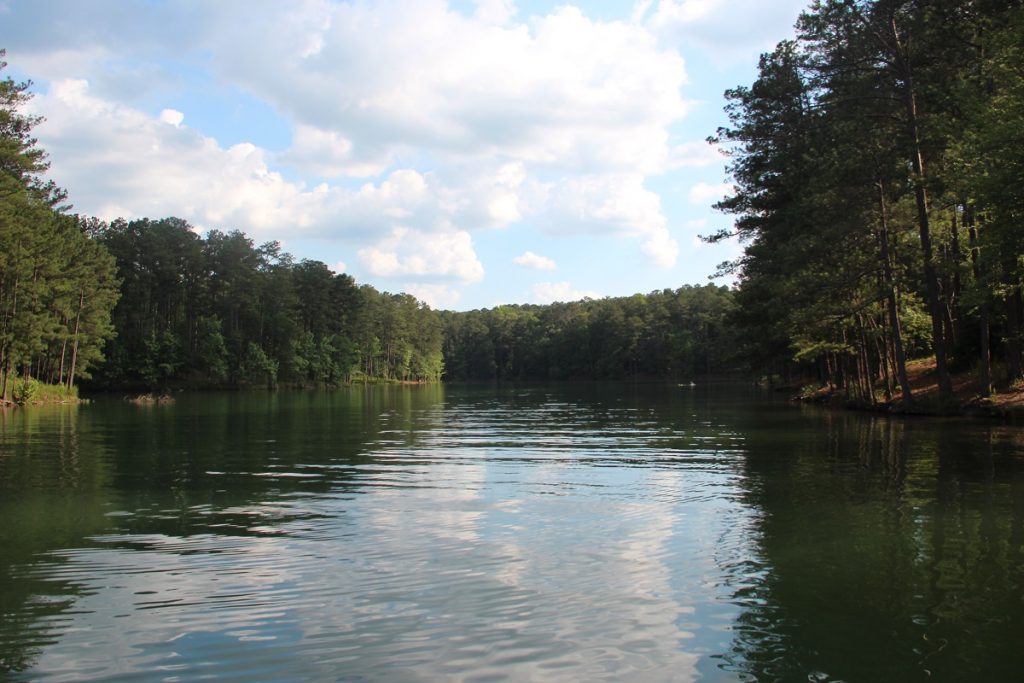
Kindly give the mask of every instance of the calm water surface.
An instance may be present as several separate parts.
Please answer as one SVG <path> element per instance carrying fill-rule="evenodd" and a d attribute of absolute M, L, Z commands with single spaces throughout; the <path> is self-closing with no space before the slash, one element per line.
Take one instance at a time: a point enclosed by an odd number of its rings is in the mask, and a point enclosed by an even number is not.
<path fill-rule="evenodd" d="M 906 420 L 797 408 L 738 387 L 390 387 L 331 392 L 180 396 L 174 405 L 143 407 L 117 401 L 0 413 L 0 680 L 507 681 L 1012 681 L 1024 679 L 1024 438 L 1021 427 L 957 420 Z"/>

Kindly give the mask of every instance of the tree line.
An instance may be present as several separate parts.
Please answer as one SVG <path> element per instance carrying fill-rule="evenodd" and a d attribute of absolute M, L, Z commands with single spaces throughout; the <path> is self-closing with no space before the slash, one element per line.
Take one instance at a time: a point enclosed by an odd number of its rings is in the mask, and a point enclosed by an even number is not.
<path fill-rule="evenodd" d="M 106 388 L 309 385 L 333 386 L 360 381 L 446 381 L 653 378 L 691 377 L 727 369 L 728 335 L 726 317 L 732 309 L 732 293 L 722 286 L 685 287 L 629 297 L 535 306 L 506 306 L 468 312 L 434 311 L 410 295 L 382 293 L 368 285 L 358 286 L 350 275 L 333 273 L 322 261 L 296 260 L 272 241 L 258 246 L 241 232 L 210 231 L 204 239 L 181 218 L 83 222 L 86 233 L 114 257 L 122 287 L 111 317 L 117 335 L 108 343 L 105 361 L 97 366 L 93 385 Z"/>
<path fill-rule="evenodd" d="M 87 232 L 115 258 L 122 293 L 111 314 L 117 334 L 108 345 L 105 362 L 97 367 L 95 385 L 104 388 L 157 388 L 171 386 L 275 386 L 280 383 L 333 385 L 366 380 L 439 381 L 442 371 L 440 322 L 436 313 L 410 295 L 382 293 L 367 285 L 358 286 L 350 275 L 333 273 L 322 261 L 296 260 L 273 241 L 258 246 L 241 231 L 212 230 L 203 238 L 182 218 L 155 220 L 88 221 Z"/>
<path fill-rule="evenodd" d="M 726 148 L 735 191 L 716 207 L 735 216 L 734 228 L 707 237 L 713 241 L 736 235 L 746 244 L 743 256 L 720 269 L 737 274 L 737 350 L 747 366 L 765 371 L 811 374 L 865 402 L 875 402 L 874 383 L 884 386 L 886 397 L 914 401 L 906 370 L 906 359 L 925 354 L 934 358 L 938 394 L 948 399 L 952 392 L 952 371 L 974 370 L 982 395 L 989 396 L 994 383 L 1011 384 L 1022 380 L 1022 282 L 1024 263 L 1024 8 L 1018 0 L 819 0 L 799 17 L 796 37 L 761 57 L 756 82 L 726 92 L 729 123 L 711 139 Z"/>
<path fill-rule="evenodd" d="M 510 305 L 461 313 L 443 312 L 446 378 L 454 380 L 590 380 L 647 378 L 684 379 L 731 370 L 730 317 L 734 307 L 733 294 L 727 287 L 691 286 L 630 296 L 544 305 Z"/>
<path fill-rule="evenodd" d="M 273 242 L 257 246 L 241 232 L 210 231 L 204 239 L 181 218 L 87 223 L 86 232 L 114 256 L 122 291 L 111 316 L 117 336 L 108 344 L 105 361 L 96 368 L 94 385 L 105 388 L 187 386 L 335 385 L 365 381 L 442 381 L 572 379 L 617 379 L 637 377 L 689 377 L 725 369 L 729 345 L 725 319 L 732 307 L 732 292 L 719 286 L 689 287 L 630 297 L 536 306 L 505 306 L 470 312 L 435 311 L 408 294 L 385 294 L 368 285 L 358 286 L 350 275 L 333 273 L 322 261 L 296 260 Z"/>

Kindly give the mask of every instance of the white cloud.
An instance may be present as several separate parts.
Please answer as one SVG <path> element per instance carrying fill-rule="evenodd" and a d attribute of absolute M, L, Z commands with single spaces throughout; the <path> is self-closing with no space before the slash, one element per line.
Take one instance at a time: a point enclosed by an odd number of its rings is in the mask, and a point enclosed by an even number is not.
<path fill-rule="evenodd" d="M 645 188 L 642 176 L 634 174 L 586 176 L 567 179 L 548 188 L 545 210 L 540 223 L 548 231 L 566 233 L 607 233 L 642 238 L 641 249 L 659 266 L 670 267 L 674 265 L 678 254 L 678 245 L 668 230 L 659 195 Z"/>
<path fill-rule="evenodd" d="M 47 118 L 36 130 L 44 148 L 50 151 L 52 163 L 51 175 L 70 191 L 71 199 L 79 209 L 104 218 L 177 215 L 199 224 L 232 222 L 257 232 L 272 226 L 309 224 L 312 193 L 304 195 L 298 186 L 284 182 L 279 175 L 268 170 L 264 153 L 253 145 L 241 144 L 225 149 L 190 128 L 174 125 L 179 113 L 165 110 L 159 118 L 151 118 L 140 111 L 93 97 L 85 80 L 65 80 L 52 83 L 50 92 L 33 100 L 32 105 Z"/>
<path fill-rule="evenodd" d="M 670 151 L 670 165 L 674 168 L 684 167 L 699 168 L 715 165 L 724 165 L 724 158 L 717 147 L 704 141 L 686 143 L 673 147 Z"/>
<path fill-rule="evenodd" d="M 184 114 L 181 112 L 170 108 L 162 110 L 159 116 L 159 120 L 175 127 L 179 127 L 184 119 Z"/>
<path fill-rule="evenodd" d="M 60 185 L 69 188 L 76 209 L 104 218 L 176 215 L 206 228 L 241 228 L 257 239 L 283 239 L 292 234 L 362 241 L 391 233 L 396 227 L 415 226 L 417 234 L 458 233 L 457 223 L 474 228 L 504 225 L 518 213 L 517 183 L 523 180 L 514 167 L 502 168 L 460 187 L 457 174 L 449 186 L 437 176 L 406 168 L 394 170 L 378 182 L 368 182 L 357 188 L 322 184 L 309 188 L 270 169 L 270 153 L 247 142 L 226 148 L 188 127 L 173 124 L 184 119 L 184 113 L 165 110 L 155 119 L 136 109 L 96 98 L 85 80 L 67 80 L 52 82 L 50 91 L 32 101 L 34 109 L 47 117 L 36 131 L 44 148 L 51 150 L 51 174 Z"/>
<path fill-rule="evenodd" d="M 553 270 L 557 267 L 555 261 L 546 257 L 538 255 L 531 251 L 527 251 L 513 259 L 513 263 L 528 268 L 538 270 Z"/>
<path fill-rule="evenodd" d="M 335 273 L 340 274 L 347 272 L 347 264 L 343 261 L 338 261 L 333 265 L 332 269 Z"/>
<path fill-rule="evenodd" d="M 461 293 L 447 285 L 439 284 L 407 283 L 403 286 L 403 291 L 413 295 L 419 300 L 424 302 L 433 309 L 437 310 L 454 308 L 461 299 Z"/>
<path fill-rule="evenodd" d="M 641 246 L 641 251 L 651 259 L 655 264 L 664 268 L 670 268 L 675 265 L 679 252 L 678 242 L 672 238 L 667 230 L 659 230 L 649 234 Z"/>
<path fill-rule="evenodd" d="M 734 186 L 730 183 L 725 183 L 712 185 L 704 182 L 700 182 L 693 186 L 689 192 L 689 198 L 690 202 L 696 205 L 707 206 L 721 200 L 734 192 Z"/>
<path fill-rule="evenodd" d="M 386 238 L 369 247 L 359 250 L 358 254 L 361 262 L 373 276 L 392 277 L 402 275 L 454 277 L 466 283 L 482 280 L 485 271 L 473 250 L 471 237 L 467 232 L 461 231 L 446 233 L 426 233 L 404 227 L 398 227 Z"/>
<path fill-rule="evenodd" d="M 625 22 L 594 22 L 569 5 L 524 23 L 501 23 L 511 18 L 511 4 L 499 2 L 479 3 L 477 18 L 461 16 L 442 2 L 382 2 L 317 6 L 326 14 L 317 26 L 300 13 L 267 10 L 242 30 L 223 29 L 213 65 L 227 80 L 236 81 L 303 125 L 333 131 L 353 142 L 352 159 L 397 158 L 409 149 L 423 149 L 452 158 L 495 158 L 570 169 L 654 171 L 665 167 L 669 156 L 667 127 L 682 118 L 687 108 L 679 90 L 686 80 L 684 62 L 676 51 L 663 49 L 648 29 Z M 313 57 L 305 53 L 312 33 L 320 46 Z"/>
<path fill-rule="evenodd" d="M 690 0 L 659 0 L 653 12 L 646 14 L 646 26 L 669 44 L 696 45 L 720 59 L 747 59 L 772 48 L 777 42 L 792 35 L 794 25 L 801 11 L 809 5 L 808 0 Z"/>
<path fill-rule="evenodd" d="M 294 132 L 292 146 L 278 157 L 281 162 L 296 165 L 304 171 L 320 176 L 331 178 L 342 176 L 366 177 L 380 174 L 387 169 L 386 159 L 356 161 L 352 159 L 353 142 L 335 131 L 323 130 L 311 126 L 297 125 Z"/>
<path fill-rule="evenodd" d="M 483 24 L 504 25 L 516 14 L 517 11 L 514 0 L 473 0 L 476 7 L 474 17 Z"/>
<path fill-rule="evenodd" d="M 587 290 L 576 290 L 567 282 L 542 282 L 534 285 L 532 290 L 534 303 L 541 304 L 548 304 L 556 302 L 568 302 L 580 300 L 585 298 L 596 299 L 602 298 L 599 293 Z"/>
<path fill-rule="evenodd" d="M 105 216 L 179 215 L 207 227 L 239 227 L 259 239 L 284 237 L 286 233 L 357 240 L 379 273 L 423 269 L 410 254 L 368 243 L 404 227 L 422 234 L 452 235 L 534 219 L 548 231 L 630 236 L 655 265 L 673 266 L 679 252 L 656 193 L 644 186 L 647 178 L 676 168 L 709 166 L 719 160 L 704 143 L 678 143 L 672 131 L 687 114 L 685 62 L 674 45 L 661 40 L 673 20 L 704 21 L 723 12 L 720 3 L 664 2 L 637 11 L 633 21 L 597 21 L 570 5 L 526 18 L 510 0 L 477 0 L 465 15 L 443 0 L 414 3 L 386 0 L 351 3 L 305 0 L 298 5 L 233 0 L 182 7 L 108 4 L 91 13 L 74 2 L 54 0 L 80 30 L 46 31 L 45 15 L 19 3 L 10 17 L 29 38 L 19 39 L 25 64 L 53 84 L 37 107 L 48 119 L 38 134 L 53 158 L 52 176 L 71 191 L 78 210 Z M 166 109 L 155 119 L 141 108 L 189 85 L 178 64 L 200 65 L 225 92 L 238 90 L 265 103 L 292 128 L 291 146 L 276 154 L 252 143 L 225 147 L 195 127 L 202 113 Z M 277 172 L 277 164 L 286 165 L 306 181 Z M 465 280 L 472 269 L 452 268 L 446 270 Z M 123 41 L 116 39 L 121 28 L 136 26 Z"/>

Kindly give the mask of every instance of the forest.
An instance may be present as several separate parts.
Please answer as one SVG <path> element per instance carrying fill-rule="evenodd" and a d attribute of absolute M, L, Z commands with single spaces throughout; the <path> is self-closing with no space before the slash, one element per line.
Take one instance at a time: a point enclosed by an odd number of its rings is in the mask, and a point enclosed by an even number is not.
<path fill-rule="evenodd" d="M 729 123 L 711 139 L 726 149 L 735 192 L 716 206 L 736 220 L 733 226 L 707 238 L 713 241 L 735 236 L 746 246 L 743 257 L 720 268 L 738 278 L 736 325 L 738 355 L 749 369 L 785 375 L 809 375 L 865 404 L 899 397 L 908 405 L 914 400 L 906 370 L 907 358 L 931 356 L 939 398 L 949 400 L 954 372 L 972 372 L 981 396 L 989 396 L 994 386 L 1019 387 L 1022 380 L 1022 278 L 1024 266 L 1024 10 L 1018 1 L 827 0 L 814 3 L 798 20 L 796 37 L 761 57 L 756 82 L 726 92 Z"/>
<path fill-rule="evenodd" d="M 111 317 L 117 335 L 107 345 L 105 361 L 96 367 L 93 387 L 113 389 L 157 389 L 176 387 L 336 386 L 352 382 L 383 381 L 415 382 L 692 376 L 724 368 L 725 318 L 732 305 L 732 292 L 712 286 L 550 306 L 503 306 L 490 310 L 466 312 L 434 311 L 408 294 L 382 293 L 314 260 L 296 261 L 274 242 L 257 246 L 241 232 L 210 231 L 204 239 L 183 219 L 170 218 L 156 221 L 86 221 L 82 229 L 114 257 L 122 287 Z"/>
<path fill-rule="evenodd" d="M 684 378 L 725 369 L 728 331 L 724 322 L 732 307 L 732 293 L 722 286 L 688 287 L 643 295 L 540 306 L 504 306 L 472 312 L 434 311 L 408 294 L 385 294 L 344 274 L 336 274 L 320 261 L 296 260 L 273 242 L 257 246 L 241 232 L 210 231 L 204 238 L 180 218 L 103 221 L 77 218 L 77 232 L 115 262 L 120 294 L 108 316 L 114 335 L 106 344 L 103 360 L 92 371 L 90 387 L 113 390 L 163 390 L 171 388 L 322 386 L 371 381 L 419 382 L 573 379 Z M 21 366 L 31 375 L 51 382 L 58 371 L 58 336 Z"/>

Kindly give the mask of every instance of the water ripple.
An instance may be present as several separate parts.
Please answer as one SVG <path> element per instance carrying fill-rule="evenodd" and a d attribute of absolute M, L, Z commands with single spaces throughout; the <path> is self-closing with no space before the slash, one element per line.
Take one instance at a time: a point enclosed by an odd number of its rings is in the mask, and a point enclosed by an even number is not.
<path fill-rule="evenodd" d="M 928 513 L 931 470 L 921 463 L 907 468 L 918 479 L 902 484 L 899 470 L 885 464 L 882 508 L 857 505 L 871 495 L 864 438 L 855 433 L 864 456 L 823 458 L 805 442 L 764 441 L 764 431 L 780 429 L 772 419 L 755 429 L 704 406 L 697 391 L 652 401 L 626 394 L 498 388 L 492 391 L 326 395 L 291 411 L 288 397 L 230 398 L 197 438 L 194 427 L 206 413 L 184 399 L 147 424 L 119 406 L 93 414 L 73 440 L 33 434 L 31 468 L 21 451 L 0 462 L 1 507 L 10 521 L 8 555 L 0 560 L 0 670 L 19 680 L 105 680 L 668 681 L 835 680 L 833 665 L 812 648 L 801 649 L 792 634 L 817 619 L 816 594 L 801 594 L 818 577 L 852 576 L 847 585 L 861 586 L 842 546 L 819 521 L 839 510 L 852 540 L 879 526 L 892 535 L 891 557 L 866 541 L 858 547 L 858 560 L 880 566 L 886 581 L 904 566 L 927 573 L 928 581 L 909 601 L 916 619 L 890 626 L 907 633 L 906 657 L 934 668 L 950 655 L 939 626 L 956 619 L 976 576 L 961 559 L 976 548 L 1011 558 L 1012 547 L 966 541 L 950 532 L 944 557 L 932 548 L 906 559 L 898 553 L 944 531 Z M 824 493 L 810 474 L 834 478 Z M 797 501 L 792 507 L 770 504 L 772 495 Z M 991 536 L 998 525 L 970 521 Z M 908 506 L 898 508 L 904 489 L 912 493 Z M 81 478 L 65 480 L 71 462 Z"/>

